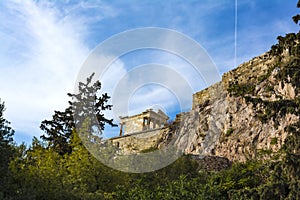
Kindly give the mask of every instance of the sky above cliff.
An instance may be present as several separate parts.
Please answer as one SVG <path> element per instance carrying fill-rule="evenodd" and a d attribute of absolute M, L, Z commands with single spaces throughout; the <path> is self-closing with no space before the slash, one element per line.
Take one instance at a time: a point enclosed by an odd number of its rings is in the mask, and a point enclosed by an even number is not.
<path fill-rule="evenodd" d="M 175 30 L 190 37 L 202 46 L 215 64 L 221 75 L 237 66 L 237 65 L 269 50 L 272 44 L 276 44 L 276 37 L 291 32 L 297 32 L 298 28 L 290 18 L 298 12 L 296 6 L 297 0 L 286 1 L 282 0 L 264 1 L 259 0 L 177 1 L 32 1 L 0 1 L 0 98 L 6 105 L 5 117 L 11 122 L 15 132 L 15 140 L 19 143 L 23 141 L 30 143 L 32 136 L 39 136 L 43 133 L 39 128 L 40 122 L 45 119 L 51 119 L 54 110 L 63 110 L 68 106 L 67 101 L 69 100 L 66 94 L 73 91 L 76 78 L 82 65 L 92 50 L 100 43 L 112 36 L 129 29 L 148 27 L 159 27 Z M 150 63 L 157 63 L 172 66 L 176 66 L 178 70 L 187 71 L 187 64 L 177 57 L 166 53 L 153 50 L 131 52 L 125 56 L 119 58 L 112 66 L 108 72 L 111 78 L 106 78 L 103 83 L 103 87 L 109 92 L 109 86 L 115 83 L 117 77 L 121 77 L 129 71 L 130 67 Z M 132 96 L 128 106 L 131 114 L 142 111 L 150 105 L 164 110 L 173 117 L 179 111 L 186 111 L 191 107 L 191 99 L 184 102 L 183 109 L 179 110 L 175 95 L 156 85 L 150 85 L 137 90 Z M 195 86 L 196 91 L 208 86 L 194 79 L 192 72 L 187 72 L 187 77 Z M 169 80 L 177 83 L 175 77 Z M 161 72 L 157 72 L 156 76 L 162 76 Z"/>

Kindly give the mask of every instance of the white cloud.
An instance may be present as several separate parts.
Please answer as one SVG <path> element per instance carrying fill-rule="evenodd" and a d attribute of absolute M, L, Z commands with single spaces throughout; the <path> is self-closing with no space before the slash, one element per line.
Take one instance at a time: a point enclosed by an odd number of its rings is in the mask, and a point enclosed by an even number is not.
<path fill-rule="evenodd" d="M 151 84 L 144 87 L 139 88 L 138 90 L 133 93 L 128 101 L 129 113 L 129 115 L 132 115 L 147 110 L 145 109 L 154 108 L 159 108 L 167 113 L 172 111 L 175 106 L 177 109 L 181 109 L 180 108 L 178 96 L 171 91 L 161 85 Z"/>
<path fill-rule="evenodd" d="M 21 1 L 19 2 L 8 2 L 5 6 L 6 12 L 1 14 L 5 19 L 0 24 L 1 37 L 0 43 L 4 44 L 1 48 L 0 74 L 1 74 L 0 84 L 1 90 L 1 97 L 6 103 L 7 109 L 6 113 L 7 118 L 11 121 L 16 133 L 20 132 L 37 136 L 40 134 L 39 123 L 43 120 L 51 117 L 53 110 L 61 110 L 66 108 L 68 99 L 66 93 L 73 91 L 76 76 L 81 65 L 88 53 L 88 49 L 83 42 L 83 39 L 79 33 L 84 31 L 84 25 L 78 24 L 75 19 L 61 20 L 62 13 L 55 7 L 51 4 L 41 4 L 31 1 Z"/>

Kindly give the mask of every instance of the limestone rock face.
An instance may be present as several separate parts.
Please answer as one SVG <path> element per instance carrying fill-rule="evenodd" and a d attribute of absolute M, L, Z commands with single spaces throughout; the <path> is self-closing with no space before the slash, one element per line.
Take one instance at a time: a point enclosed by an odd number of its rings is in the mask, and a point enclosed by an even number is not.
<path fill-rule="evenodd" d="M 285 99 L 294 99 L 295 97 L 295 89 L 291 83 L 282 82 L 278 82 L 280 83 L 274 87 L 275 92 L 280 95 Z"/>
<path fill-rule="evenodd" d="M 221 81 L 210 87 L 193 95 L 193 106 L 191 111 L 179 115 L 170 129 L 162 133 L 159 141 L 158 148 L 168 145 L 174 145 L 186 154 L 191 154 L 203 156 L 212 156 L 225 157 L 232 161 L 244 161 L 254 158 L 266 158 L 277 152 L 282 146 L 286 137 L 289 133 L 287 130 L 289 126 L 299 121 L 300 97 L 297 86 L 300 80 L 296 80 L 299 76 L 299 65 L 294 68 L 290 67 L 298 63 L 297 58 L 290 55 L 283 54 L 279 56 L 275 56 L 270 53 L 266 53 L 241 65 L 236 69 L 224 74 Z"/>
<path fill-rule="evenodd" d="M 278 119 L 279 125 L 276 127 L 273 119 L 265 123 L 256 118 L 256 108 L 254 108 L 252 104 L 247 104 L 244 98 L 240 97 L 232 97 L 224 90 L 219 92 L 221 98 L 214 101 L 199 105 L 191 111 L 187 113 L 185 113 L 180 124 L 173 137 L 174 141 L 171 145 L 176 145 L 178 149 L 180 149 L 186 154 L 191 154 L 205 156 L 214 155 L 220 157 L 225 157 L 233 161 L 245 161 L 248 159 L 255 158 L 260 150 L 270 150 L 274 152 L 279 151 L 288 133 L 284 130 L 287 126 L 296 122 L 300 117 L 293 114 L 287 114 L 285 117 Z M 276 140 L 276 142 L 271 142 Z"/>
<path fill-rule="evenodd" d="M 205 91 L 205 100 L 204 102 L 199 93 L 193 97 L 199 98 L 201 103 L 196 105 L 194 103 L 194 108 L 190 112 L 182 113 L 180 117 L 175 126 L 175 130 L 170 130 L 172 137 L 172 145 L 174 145 L 185 154 L 193 154 L 210 155 L 214 149 L 219 140 L 220 134 L 226 126 L 226 109 L 227 107 L 226 94 L 222 88 L 221 83 L 216 83 L 212 88 L 214 88 L 215 95 L 213 97 L 214 93 L 210 93 L 211 88 L 209 88 Z"/>

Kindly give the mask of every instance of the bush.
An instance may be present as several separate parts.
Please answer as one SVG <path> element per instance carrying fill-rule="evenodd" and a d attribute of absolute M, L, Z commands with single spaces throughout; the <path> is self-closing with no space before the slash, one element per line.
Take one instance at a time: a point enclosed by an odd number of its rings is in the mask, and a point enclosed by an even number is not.
<path fill-rule="evenodd" d="M 279 138 L 276 137 L 272 138 L 270 144 L 272 145 L 276 145 L 278 143 L 278 139 Z"/>
<path fill-rule="evenodd" d="M 251 84 L 244 84 L 230 83 L 229 85 L 228 92 L 234 95 L 235 96 L 243 96 L 247 94 L 253 94 L 255 87 L 255 85 Z"/>
<path fill-rule="evenodd" d="M 234 129 L 232 128 L 230 128 L 226 131 L 225 136 L 227 137 L 231 135 L 234 131 Z"/>

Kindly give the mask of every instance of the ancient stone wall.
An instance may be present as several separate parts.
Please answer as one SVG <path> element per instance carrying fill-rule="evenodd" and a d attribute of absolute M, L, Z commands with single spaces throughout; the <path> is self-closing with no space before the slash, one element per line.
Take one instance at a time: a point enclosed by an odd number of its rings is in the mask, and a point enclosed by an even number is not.
<path fill-rule="evenodd" d="M 157 129 L 148 130 L 126 135 L 119 137 L 111 138 L 110 140 L 115 145 L 113 146 L 119 147 L 122 153 L 122 154 L 126 155 L 127 154 L 136 153 L 156 148 L 157 146 L 158 141 L 160 137 L 160 132 L 163 130 L 160 128 L 155 128 Z"/>

